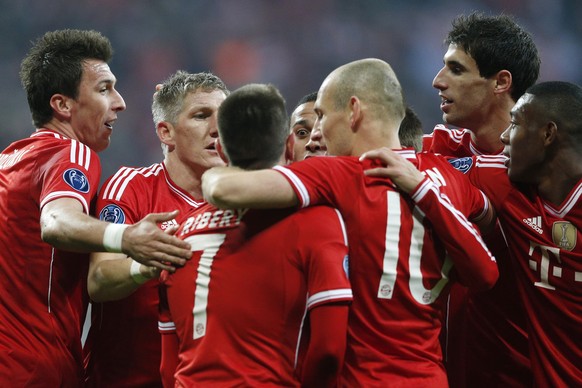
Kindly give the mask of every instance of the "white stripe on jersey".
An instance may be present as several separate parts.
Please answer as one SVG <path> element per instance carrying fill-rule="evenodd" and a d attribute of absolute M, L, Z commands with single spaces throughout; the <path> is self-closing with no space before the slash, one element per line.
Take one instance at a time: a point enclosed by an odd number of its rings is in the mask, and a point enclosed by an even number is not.
<path fill-rule="evenodd" d="M 334 209 L 338 217 L 339 222 L 342 230 L 342 232 L 344 239 L 344 244 L 347 246 L 349 246 L 347 237 L 347 233 L 344 221 L 342 216 L 338 209 Z"/>
<path fill-rule="evenodd" d="M 468 130 L 463 128 L 461 129 L 454 129 L 448 128 L 441 124 L 439 124 L 434 127 L 433 132 L 436 131 L 441 131 L 446 132 L 449 138 L 453 141 L 459 144 L 461 144 L 464 137 L 469 131 Z"/>
<path fill-rule="evenodd" d="M 419 188 L 411 197 L 416 202 L 418 202 L 426 196 L 426 194 L 432 191 L 441 205 L 446 209 L 458 220 L 460 224 L 472 234 L 490 256 L 492 260 L 496 260 L 491 254 L 489 250 L 483 241 L 480 235 L 475 228 L 459 210 L 454 207 L 446 194 L 440 192 L 437 186 L 428 179 Z M 417 208 L 424 217 L 426 215 L 417 206 Z M 487 202 L 484 206 L 488 206 Z"/>
<path fill-rule="evenodd" d="M 72 197 L 79 200 L 84 208 L 84 211 L 87 215 L 89 212 L 89 208 L 87 203 L 85 199 L 82 195 L 75 192 L 69 191 L 57 191 L 51 193 L 44 198 L 41 203 L 39 208 L 40 210 L 49 202 L 55 199 L 59 198 L 68 197 Z"/>
<path fill-rule="evenodd" d="M 152 175 L 157 176 L 163 170 L 161 164 L 157 163 L 147 167 L 138 168 L 128 167 L 122 167 L 112 178 L 107 185 L 103 195 L 103 199 L 119 201 L 121 198 L 128 184 L 135 176 L 139 174 L 147 177 Z"/>
<path fill-rule="evenodd" d="M 311 308 L 311 306 L 322 303 L 322 302 L 331 301 L 339 299 L 352 299 L 353 297 L 352 291 L 349 287 L 344 289 L 340 289 L 330 290 L 319 292 L 315 294 L 308 297 L 307 304 L 307 309 Z"/>
<path fill-rule="evenodd" d="M 70 158 L 70 162 L 77 164 L 85 168 L 85 170 L 88 170 L 90 165 L 90 149 L 85 145 L 75 140 L 71 140 Z"/>
<path fill-rule="evenodd" d="M 579 184 L 576 189 L 573 193 L 568 199 L 564 205 L 561 209 L 556 209 L 550 204 L 544 201 L 543 202 L 545 210 L 551 214 L 557 217 L 562 218 L 573 208 L 576 203 L 578 203 L 579 199 L 582 195 L 582 184 Z"/>
<path fill-rule="evenodd" d="M 175 328 L 175 324 L 173 321 L 167 322 L 158 321 L 158 328 L 160 332 L 166 332 L 175 331 L 176 327 Z"/>
<path fill-rule="evenodd" d="M 507 169 L 505 162 L 509 159 L 503 155 L 479 155 L 476 159 L 476 167 L 496 168 L 500 168 Z"/>
<path fill-rule="evenodd" d="M 280 166 L 276 166 L 272 168 L 282 173 L 289 178 L 293 185 L 297 190 L 299 194 L 299 198 L 301 207 L 308 207 L 310 204 L 310 199 L 309 194 L 306 188 L 299 178 L 290 170 L 284 167 Z"/>
<path fill-rule="evenodd" d="M 201 206 L 205 202 L 199 202 L 195 201 L 189 196 L 182 192 L 178 187 L 174 186 L 168 178 L 166 174 L 164 174 L 165 178 L 166 181 L 171 190 L 173 191 L 192 207 L 197 208 Z"/>

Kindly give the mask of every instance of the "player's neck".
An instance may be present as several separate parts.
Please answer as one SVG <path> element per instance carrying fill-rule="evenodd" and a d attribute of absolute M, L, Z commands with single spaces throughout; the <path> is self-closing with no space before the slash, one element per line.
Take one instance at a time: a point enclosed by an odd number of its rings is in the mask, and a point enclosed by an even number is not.
<path fill-rule="evenodd" d="M 173 183 L 190 194 L 193 198 L 198 199 L 202 198 L 201 177 L 204 172 L 202 168 L 198 170 L 193 169 L 171 158 L 166 157 L 164 160 L 166 171 Z"/>
<path fill-rule="evenodd" d="M 354 138 L 351 156 L 359 157 L 365 152 L 371 151 L 380 148 L 385 147 L 389 149 L 397 149 L 401 148 L 400 142 L 397 135 L 397 130 L 389 130 L 380 127 L 374 128 L 370 126 L 363 131 L 360 131 Z"/>
<path fill-rule="evenodd" d="M 550 162 L 545 162 L 540 172 L 541 175 L 538 186 L 538 192 L 543 199 L 558 207 L 564 202 L 572 190 L 582 179 L 582 159 L 574 152 L 570 152 L 563 150 L 558 158 Z"/>
<path fill-rule="evenodd" d="M 489 123 L 486 125 L 482 126 L 475 130 L 471 129 L 472 134 L 471 135 L 472 141 L 479 150 L 485 154 L 497 154 L 501 152 L 504 146 L 500 139 L 500 136 L 510 123 L 497 122 L 498 123 Z"/>
<path fill-rule="evenodd" d="M 56 132 L 65 137 L 69 139 L 79 140 L 79 139 L 74 131 L 71 126 L 66 123 L 56 120 L 58 119 L 52 118 L 49 122 L 42 126 L 42 127 Z"/>

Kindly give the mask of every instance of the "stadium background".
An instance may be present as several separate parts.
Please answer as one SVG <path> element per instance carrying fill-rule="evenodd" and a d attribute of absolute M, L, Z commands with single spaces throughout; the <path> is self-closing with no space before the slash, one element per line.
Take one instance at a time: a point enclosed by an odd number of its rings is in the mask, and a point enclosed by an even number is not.
<path fill-rule="evenodd" d="M 3 79 L 0 94 L 0 150 L 16 139 L 28 136 L 33 130 L 25 96 L 18 77 L 20 62 L 35 39 L 46 31 L 64 28 L 97 29 L 111 40 L 116 53 L 110 67 L 118 79 L 118 89 L 125 99 L 128 109 L 120 115 L 115 127 L 111 147 L 102 153 L 103 179 L 111 174 L 121 165 L 148 165 L 161 160 L 161 153 L 151 118 L 150 104 L 154 86 L 179 68 L 192 72 L 211 71 L 220 76 L 231 90 L 247 82 L 269 82 L 275 84 L 285 96 L 290 110 L 301 96 L 317 89 L 325 76 L 337 66 L 363 57 L 379 57 L 393 66 L 402 84 L 408 103 L 418 112 L 427 133 L 441 118 L 438 93 L 431 85 L 433 77 L 441 67 L 445 47 L 442 42 L 453 18 L 459 14 L 479 10 L 489 13 L 508 12 L 533 35 L 542 59 L 541 80 L 563 80 L 582 84 L 582 2 L 574 0 L 289 0 L 54 0 L 0 0 L 0 73 Z"/>

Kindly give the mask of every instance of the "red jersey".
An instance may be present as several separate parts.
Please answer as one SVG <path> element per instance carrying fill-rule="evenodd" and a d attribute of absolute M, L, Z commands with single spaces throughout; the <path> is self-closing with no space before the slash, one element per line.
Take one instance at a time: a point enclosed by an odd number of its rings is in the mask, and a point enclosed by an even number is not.
<path fill-rule="evenodd" d="M 482 156 L 478 158 L 465 158 L 464 163 L 469 165 L 469 175 L 472 181 L 486 193 L 496 207 L 502 230 L 507 240 L 515 270 L 521 297 L 529 321 L 529 339 L 532 369 L 536 387 L 573 387 L 582 385 L 582 287 L 582 246 L 576 244 L 582 240 L 582 180 L 577 183 L 563 203 L 557 205 L 547 202 L 531 187 L 518 188 L 509 181 L 504 163 L 505 156 Z"/>
<path fill-rule="evenodd" d="M 0 222 L 3 226 L 0 233 L 0 338 L 0 386 L 51 386 L 74 387 L 81 385 L 82 369 L 81 330 L 87 305 L 86 283 L 88 264 L 88 255 L 59 250 L 41 240 L 40 216 L 42 207 L 55 199 L 67 197 L 76 199 L 81 203 L 85 212 L 89 212 L 99 184 L 101 168 L 97 154 L 78 141 L 69 139 L 53 131 L 42 129 L 25 139 L 13 143 L 0 154 Z"/>
<path fill-rule="evenodd" d="M 438 339 L 441 325 L 442 295 L 446 295 L 450 278 L 457 274 L 459 279 L 469 284 L 475 282 L 478 276 L 489 276 L 493 282 L 497 275 L 496 264 L 476 231 L 462 214 L 474 216 L 484 211 L 484 196 L 443 159 L 433 154 L 415 154 L 412 149 L 397 151 L 412 162 L 429 177 L 423 181 L 411 196 L 400 195 L 389 180 L 365 176 L 362 171 L 374 166 L 370 161 L 360 162 L 356 157 L 335 157 L 313 158 L 284 167 L 274 167 L 284 174 L 294 188 L 302 206 L 325 203 L 337 207 L 346 221 L 350 259 L 350 279 L 355 297 L 350 310 L 349 330 L 346 358 L 342 373 L 341 386 L 399 386 L 403 385 L 441 387 L 448 386 Z M 439 228 L 433 227 L 429 219 L 438 220 Z M 454 271 L 451 256 L 456 262 Z"/>
<path fill-rule="evenodd" d="M 519 299 L 516 280 L 509 256 L 507 245 L 498 226 L 495 231 L 484 237 L 485 242 L 496 258 L 499 268 L 499 278 L 495 286 L 490 290 L 482 292 L 471 292 L 459 284 L 453 285 L 446 308 L 445 327 L 441 340 L 445 354 L 445 362 L 449 376 L 449 382 L 452 388 L 485 386 L 532 387 L 532 374 L 530 365 L 525 312 Z M 423 150 L 453 157 L 467 157 L 484 154 L 472 141 L 469 129 L 450 129 L 442 125 L 436 125 L 432 134 L 423 136 Z"/>
<path fill-rule="evenodd" d="M 92 303 L 92 322 L 84 350 L 85 354 L 86 382 L 88 386 L 125 387 L 162 386 L 159 372 L 160 358 L 160 336 L 157 329 L 158 303 L 158 280 L 154 279 L 142 285 L 131 295 L 121 300 L 103 303 Z M 102 220 L 117 223 L 134 224 L 150 213 L 165 212 L 177 209 L 181 212 L 180 217 L 202 203 L 174 184 L 167 173 L 162 162 L 148 167 L 138 168 L 123 167 L 105 182 L 100 191 L 95 213 Z M 173 220 L 161 225 L 162 230 L 177 221 Z"/>
<path fill-rule="evenodd" d="M 160 322 L 160 331 L 166 335 L 172 335 L 173 328 L 179 339 L 179 360 L 175 374 L 176 386 L 259 386 L 299 386 L 300 382 L 294 369 L 299 352 L 299 342 L 305 318 L 311 309 L 330 303 L 349 303 L 353 297 L 347 275 L 347 248 L 342 220 L 337 211 L 327 207 L 316 207 L 292 213 L 288 210 L 250 211 L 246 209 L 219 210 L 209 204 L 189 214 L 177 234 L 192 245 L 193 257 L 186 265 L 167 277 L 164 284 L 172 322 Z"/>
<path fill-rule="evenodd" d="M 486 153 L 479 149 L 472 140 L 472 133 L 469 129 L 459 128 L 449 128 L 441 124 L 437 124 L 434 128 L 432 133 L 423 135 L 423 151 L 442 154 L 446 156 L 459 156 L 459 157 L 475 155 L 482 155 Z M 497 153 L 501 153 L 504 148 L 500 148 Z"/>

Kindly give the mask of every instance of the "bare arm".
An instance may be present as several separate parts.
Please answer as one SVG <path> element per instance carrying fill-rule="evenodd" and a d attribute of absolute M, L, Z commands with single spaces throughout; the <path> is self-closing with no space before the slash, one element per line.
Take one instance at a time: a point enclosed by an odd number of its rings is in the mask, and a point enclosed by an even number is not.
<path fill-rule="evenodd" d="M 121 299 L 130 295 L 148 280 L 159 277 L 160 269 L 139 264 L 138 270 L 141 276 L 140 280 L 136 282 L 136 277 L 131 274 L 132 259 L 123 254 L 103 252 L 95 252 L 91 254 L 89 269 L 87 286 L 90 298 L 95 302 L 103 302 Z"/>
<path fill-rule="evenodd" d="M 106 251 L 103 240 L 106 228 L 112 224 L 99 220 L 84 213 L 80 202 L 72 198 L 60 198 L 46 204 L 41 211 L 40 222 L 42 240 L 60 249 L 81 252 L 102 252 Z M 175 237 L 165 233 L 157 227 L 157 223 L 173 219 L 177 215 L 177 211 L 169 213 L 150 214 L 134 225 L 129 225 L 123 232 L 121 242 L 121 251 L 140 263 L 162 269 L 174 270 L 174 265 L 182 266 L 191 255 L 190 248 L 187 243 Z"/>
<path fill-rule="evenodd" d="M 202 177 L 202 189 L 206 200 L 220 208 L 283 208 L 298 205 L 298 199 L 293 189 L 287 180 L 282 174 L 270 169 L 250 171 L 246 171 L 233 167 L 214 167 L 204 173 Z"/>
<path fill-rule="evenodd" d="M 301 377 L 302 383 L 302 387 L 335 387 L 337 384 L 337 378 L 343 364 L 345 353 L 347 337 L 348 311 L 349 307 L 347 304 L 330 304 L 317 307 L 310 311 L 310 323 L 311 331 L 310 340 L 304 362 Z"/>

